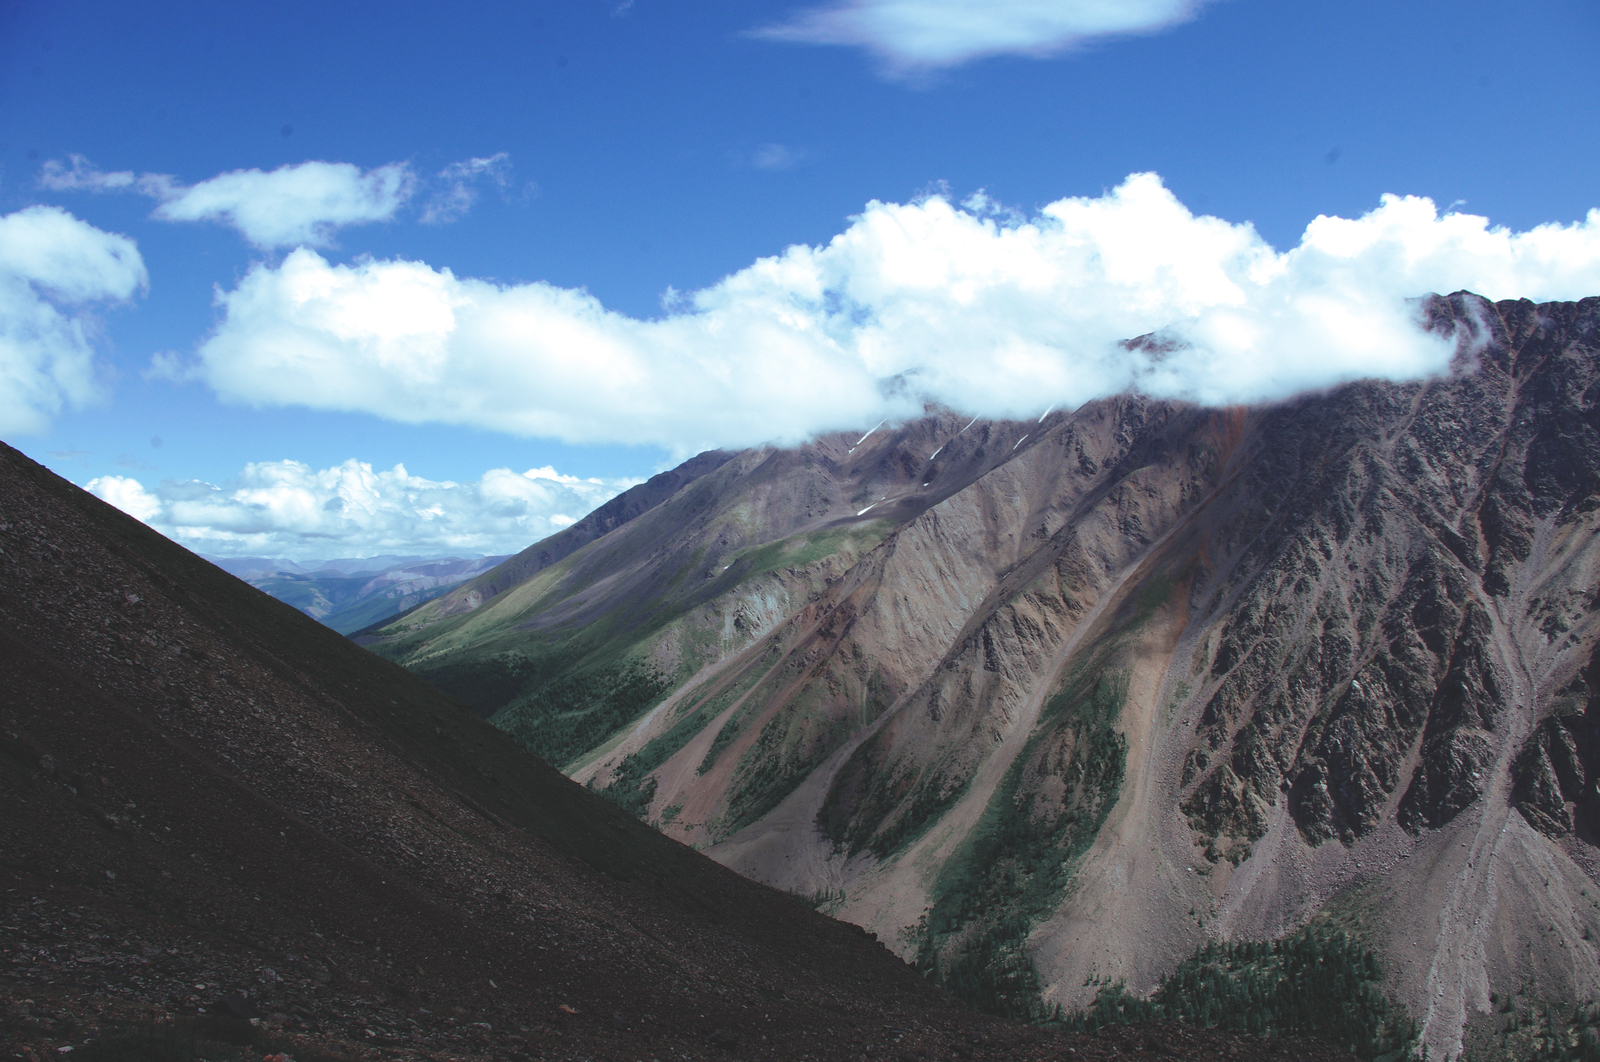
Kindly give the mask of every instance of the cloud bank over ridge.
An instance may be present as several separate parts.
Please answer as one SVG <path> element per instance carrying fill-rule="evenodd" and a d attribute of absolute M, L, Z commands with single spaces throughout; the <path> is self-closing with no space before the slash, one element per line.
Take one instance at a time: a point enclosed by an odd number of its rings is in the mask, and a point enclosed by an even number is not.
<path fill-rule="evenodd" d="M 86 489 L 191 549 L 220 556 L 271 556 L 299 561 L 335 555 L 492 554 L 513 553 L 567 526 L 634 483 L 634 479 L 584 479 L 560 474 L 548 467 L 517 473 L 505 468 L 489 470 L 476 482 L 433 481 L 410 474 L 402 464 L 383 472 L 354 459 L 320 471 L 297 461 L 252 462 L 233 483 L 222 487 L 199 481 L 166 481 L 149 490 L 133 477 L 105 476 L 89 481 Z"/>
<path fill-rule="evenodd" d="M 1492 298 L 1572 299 L 1600 293 L 1600 210 L 1581 222 L 1512 233 L 1469 214 L 1443 213 L 1427 198 L 1389 196 L 1360 218 L 1318 217 L 1293 249 L 1277 252 L 1248 225 L 1190 213 L 1154 174 L 1135 174 L 1102 196 L 1061 199 L 1024 219 L 978 195 L 958 204 L 936 196 L 905 204 L 872 203 L 825 247 L 793 246 L 676 302 L 674 312 L 650 321 L 612 312 L 586 292 L 539 283 L 500 286 L 413 261 L 363 259 L 341 266 L 306 248 L 252 267 L 236 288 L 217 295 L 223 319 L 186 370 L 232 402 L 366 412 L 403 422 L 458 424 L 579 443 L 657 444 L 682 455 L 707 447 L 798 441 L 815 433 L 916 414 L 925 400 L 985 416 L 1025 416 L 1130 389 L 1213 405 L 1265 401 L 1364 377 L 1415 378 L 1445 370 L 1454 342 L 1417 326 L 1415 297 L 1467 288 Z M 1127 350 L 1124 340 L 1161 332 L 1160 350 Z"/>

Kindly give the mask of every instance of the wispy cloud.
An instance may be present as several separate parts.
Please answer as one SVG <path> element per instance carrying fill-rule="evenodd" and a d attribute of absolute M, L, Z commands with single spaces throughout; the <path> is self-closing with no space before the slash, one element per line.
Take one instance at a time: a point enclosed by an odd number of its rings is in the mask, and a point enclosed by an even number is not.
<path fill-rule="evenodd" d="M 133 239 L 102 231 L 55 207 L 33 206 L 0 218 L 0 432 L 8 435 L 42 433 L 64 406 L 83 406 L 99 397 L 100 386 L 95 367 L 95 340 L 98 329 L 91 307 L 97 303 L 127 300 L 148 285 L 148 274 Z"/>
<path fill-rule="evenodd" d="M 38 181 L 41 186 L 52 190 L 105 192 L 135 190 L 139 183 L 139 177 L 131 171 L 106 172 L 98 169 L 82 155 L 72 154 L 69 166 L 55 159 L 47 160 L 42 164 Z M 166 181 L 171 179 L 157 176 L 158 180 Z"/>
<path fill-rule="evenodd" d="M 1600 210 L 1581 223 L 1512 233 L 1471 214 L 1440 213 L 1429 199 L 1390 196 L 1359 218 L 1318 217 L 1287 253 L 1272 249 L 1251 226 L 1192 214 L 1153 174 L 1138 174 L 1101 196 L 1062 199 L 1025 218 L 979 196 L 958 205 L 939 195 L 904 204 L 872 203 L 825 247 L 796 246 L 673 302 L 662 319 L 644 320 L 609 311 L 587 292 L 544 284 L 496 285 L 412 261 L 369 259 L 338 266 L 307 249 L 252 268 L 235 289 L 218 296 L 223 320 L 186 369 L 231 401 L 367 412 L 399 421 L 450 423 L 578 442 L 654 443 L 679 451 L 784 440 L 918 412 L 924 400 L 987 416 L 1021 416 L 1127 390 L 1212 404 L 1264 401 L 1364 377 L 1415 378 L 1444 370 L 1453 349 L 1448 339 L 1419 328 L 1411 298 L 1468 287 L 1489 297 L 1576 298 L 1600 292 Z M 1129 349 L 1123 341 L 1159 330 L 1163 349 Z"/>
<path fill-rule="evenodd" d="M 168 174 L 100 171 L 81 155 L 72 155 L 69 166 L 52 159 L 41 167 L 39 185 L 56 191 L 135 192 L 159 200 L 154 216 L 168 221 L 211 221 L 230 225 L 254 245 L 266 249 L 300 245 L 327 246 L 340 227 L 391 219 L 412 196 L 418 182 L 407 163 L 394 163 L 363 172 L 354 164 L 310 161 L 267 171 L 252 169 L 233 171 L 187 186 Z"/>
<path fill-rule="evenodd" d="M 892 73 L 956 65 L 982 57 L 1002 54 L 1049 55 L 1100 39 L 1156 32 L 1193 18 L 1206 0 L 838 0 L 832 4 L 804 10 L 790 20 L 753 31 L 756 36 L 777 40 L 863 47 L 879 56 Z"/>
<path fill-rule="evenodd" d="M 511 166 L 508 153 L 501 152 L 485 158 L 473 158 L 450 164 L 440 172 L 434 182 L 435 188 L 422 212 L 420 219 L 425 224 L 445 223 L 457 220 L 468 212 L 478 199 L 480 182 L 487 181 L 505 191 L 511 184 Z"/>
<path fill-rule="evenodd" d="M 511 163 L 507 152 L 450 163 L 431 180 L 420 180 L 407 162 L 397 162 L 365 171 L 352 164 L 310 161 L 267 171 L 256 169 L 231 171 L 188 186 L 169 174 L 102 171 L 81 155 L 70 155 L 68 163 L 50 159 L 41 166 L 38 185 L 54 191 L 133 192 L 159 201 L 153 216 L 168 221 L 211 221 L 230 225 L 256 246 L 267 250 L 295 246 L 330 246 L 337 230 L 346 226 L 391 220 L 406 203 L 426 192 L 419 221 L 429 224 L 451 223 L 466 215 L 479 198 L 479 187 L 486 181 L 506 193 L 511 187 Z M 522 194 L 531 194 L 535 187 L 530 182 Z"/>
<path fill-rule="evenodd" d="M 167 481 L 149 489 L 137 478 L 112 475 L 90 480 L 86 489 L 191 548 L 220 556 L 260 555 L 302 560 L 327 556 L 330 541 L 354 555 L 515 552 L 575 521 L 638 480 L 579 479 L 547 467 L 517 473 L 505 468 L 490 470 L 475 482 L 433 481 L 410 474 L 402 464 L 383 472 L 354 459 L 321 471 L 295 461 L 250 463 L 234 482 L 220 486 L 198 481 Z"/>
<path fill-rule="evenodd" d="M 802 150 L 795 149 L 780 143 L 768 143 L 758 146 L 750 155 L 750 165 L 758 170 L 777 171 L 791 169 L 805 159 L 806 153 Z"/>

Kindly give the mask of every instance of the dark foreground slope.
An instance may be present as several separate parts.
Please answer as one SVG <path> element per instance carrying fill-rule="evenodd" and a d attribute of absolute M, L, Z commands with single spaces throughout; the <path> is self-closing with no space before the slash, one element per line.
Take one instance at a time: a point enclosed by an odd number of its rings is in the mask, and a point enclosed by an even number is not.
<path fill-rule="evenodd" d="M 1121 1034 L 1118 1041 L 1071 1039 L 984 1018 L 959 1009 L 859 929 L 821 917 L 788 895 L 744 880 L 593 797 L 434 689 L 208 564 L 8 449 L 0 446 L 0 995 L 5 997 L 0 1057 L 123 1057 L 102 1046 L 117 1028 L 154 1020 L 201 1038 L 205 1057 L 248 1057 L 284 1047 L 296 1058 L 856 1058 L 868 1053 L 937 1058 L 1107 1057 L 1154 1041 L 1183 1057 L 1265 1057 L 1265 1046 L 1173 1029 Z"/>

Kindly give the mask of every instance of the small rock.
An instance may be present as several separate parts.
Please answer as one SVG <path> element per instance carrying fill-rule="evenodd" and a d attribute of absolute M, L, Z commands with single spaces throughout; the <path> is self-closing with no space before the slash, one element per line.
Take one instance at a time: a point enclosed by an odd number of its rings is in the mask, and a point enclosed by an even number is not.
<path fill-rule="evenodd" d="M 719 1028 L 710 1033 L 707 1039 L 711 1045 L 731 1051 L 736 1049 L 740 1041 L 739 1035 L 732 1031 Z"/>
<path fill-rule="evenodd" d="M 612 1013 L 610 1019 L 612 1025 L 619 1030 L 625 1030 L 630 1026 L 627 1018 L 622 1012 L 618 1011 Z"/>

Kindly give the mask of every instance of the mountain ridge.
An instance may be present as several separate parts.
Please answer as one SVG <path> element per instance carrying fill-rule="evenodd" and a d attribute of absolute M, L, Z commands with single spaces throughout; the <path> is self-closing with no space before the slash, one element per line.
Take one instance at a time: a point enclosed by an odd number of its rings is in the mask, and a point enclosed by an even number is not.
<path fill-rule="evenodd" d="M 1489 998 L 1535 978 L 1553 1000 L 1587 1000 L 1599 989 L 1592 966 L 1560 959 L 1594 952 L 1585 891 L 1596 886 L 1587 791 L 1600 760 L 1587 706 L 1596 640 L 1594 515 L 1600 495 L 1599 300 L 1538 306 L 1458 294 L 1425 302 L 1431 326 L 1459 337 L 1452 375 L 1414 383 L 1358 382 L 1270 407 L 1208 410 L 1125 395 L 1026 422 L 978 422 L 939 415 L 857 436 L 827 436 L 795 451 L 753 450 L 480 610 L 419 609 L 371 645 L 439 682 L 492 657 L 512 676 L 480 710 L 581 779 L 743 872 L 799 892 L 829 894 L 833 913 L 869 926 L 936 977 L 1001 1010 L 1081 1006 L 1108 977 L 1144 992 L 1204 941 L 1276 937 L 1343 904 L 1390 968 L 1389 988 L 1415 1009 L 1431 1048 L 1453 1054 L 1502 1033 Z M 1539 897 L 1511 886 L 1543 866 Z M 652 676 L 623 697 L 623 673 Z"/>

